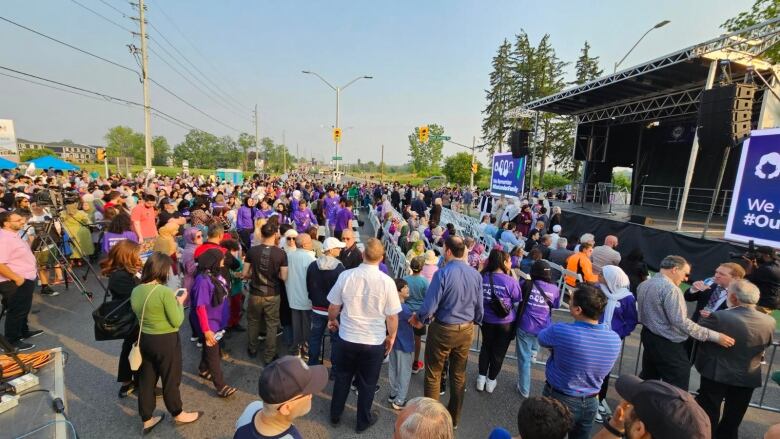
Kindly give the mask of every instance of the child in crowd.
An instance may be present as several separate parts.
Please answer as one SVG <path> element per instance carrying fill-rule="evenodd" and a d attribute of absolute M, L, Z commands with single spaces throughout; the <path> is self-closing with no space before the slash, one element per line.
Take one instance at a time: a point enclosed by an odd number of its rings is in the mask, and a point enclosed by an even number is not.
<path fill-rule="evenodd" d="M 389 372 L 390 390 L 388 401 L 394 410 L 401 410 L 405 406 L 407 393 L 412 372 L 412 354 L 414 351 L 414 338 L 413 329 L 408 321 L 411 317 L 411 311 L 405 301 L 409 296 L 409 287 L 407 282 L 403 279 L 395 279 L 395 281 L 402 309 L 398 316 L 399 318 L 397 336 L 391 352 L 388 371 Z"/>

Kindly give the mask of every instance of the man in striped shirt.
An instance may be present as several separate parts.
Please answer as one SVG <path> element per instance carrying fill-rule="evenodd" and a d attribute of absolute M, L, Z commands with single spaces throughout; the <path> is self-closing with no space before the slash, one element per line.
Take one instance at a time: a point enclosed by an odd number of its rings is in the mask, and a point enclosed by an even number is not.
<path fill-rule="evenodd" d="M 575 424 L 569 434 L 569 439 L 588 439 L 594 421 L 598 404 L 597 397 L 604 379 L 611 370 L 620 353 L 621 341 L 618 335 L 607 326 L 598 323 L 608 300 L 602 291 L 588 285 L 581 285 L 574 293 L 571 300 L 570 312 L 575 321 L 571 323 L 557 323 L 541 331 L 537 337 L 540 345 L 551 349 L 551 354 L 546 366 L 546 383 L 542 395 L 557 399 L 569 408 Z"/>

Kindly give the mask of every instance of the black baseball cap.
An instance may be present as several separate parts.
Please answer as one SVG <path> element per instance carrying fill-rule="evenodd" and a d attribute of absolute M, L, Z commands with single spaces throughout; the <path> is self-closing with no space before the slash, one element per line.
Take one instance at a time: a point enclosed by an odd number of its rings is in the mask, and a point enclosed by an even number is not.
<path fill-rule="evenodd" d="M 643 380 L 634 375 L 621 375 L 615 383 L 616 390 L 621 397 L 633 405 L 637 416 L 654 438 L 670 438 L 709 439 L 711 435 L 711 424 L 707 415 L 691 394 L 672 385 L 658 380 Z"/>
<path fill-rule="evenodd" d="M 301 358 L 294 356 L 284 356 L 267 365 L 261 373 L 259 381 L 259 395 L 265 403 L 274 404 L 280 404 L 290 400 L 297 396 L 318 393 L 328 384 L 328 372 L 326 367 L 322 365 L 309 366 Z"/>

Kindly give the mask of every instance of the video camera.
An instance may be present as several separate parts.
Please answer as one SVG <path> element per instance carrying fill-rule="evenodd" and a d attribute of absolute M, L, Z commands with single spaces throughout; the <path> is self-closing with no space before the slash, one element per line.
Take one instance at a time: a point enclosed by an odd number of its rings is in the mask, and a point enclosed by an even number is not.
<path fill-rule="evenodd" d="M 742 253 L 736 252 L 729 252 L 729 257 L 732 259 L 744 261 L 746 260 L 755 263 L 758 256 L 757 254 L 754 240 L 750 240 L 748 243 L 748 250 Z"/>
<path fill-rule="evenodd" d="M 64 206 L 68 204 L 77 203 L 80 198 L 77 192 L 72 190 L 63 190 L 59 188 L 51 186 L 48 186 L 34 194 L 34 202 L 41 207 L 51 207 L 56 211 L 60 211 L 64 210 Z"/>

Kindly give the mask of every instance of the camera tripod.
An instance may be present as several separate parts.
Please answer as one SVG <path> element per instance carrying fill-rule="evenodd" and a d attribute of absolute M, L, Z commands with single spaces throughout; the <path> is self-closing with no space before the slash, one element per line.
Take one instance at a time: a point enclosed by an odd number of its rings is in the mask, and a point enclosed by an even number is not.
<path fill-rule="evenodd" d="M 66 243 L 83 254 L 78 244 L 64 232 L 58 240 L 53 237 L 60 235 L 56 230 L 66 230 L 60 219 L 56 216 L 43 222 L 33 222 L 27 225 L 23 235 L 27 234 L 30 228 L 34 229 L 35 237 L 32 247 L 33 253 L 48 252 L 54 262 L 44 267 L 39 268 L 49 269 L 49 265 L 63 269 L 64 288 L 69 289 L 71 281 L 87 299 L 92 304 L 93 294 L 86 286 L 85 282 L 89 273 L 92 273 L 102 289 L 107 293 L 107 288 L 103 283 L 92 265 L 85 257 L 83 261 L 87 269 L 82 278 L 77 275 L 64 248 Z M 55 228 L 54 233 L 51 228 Z"/>

